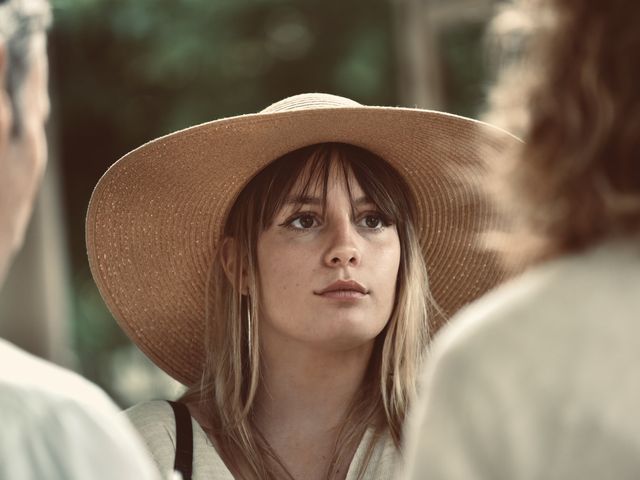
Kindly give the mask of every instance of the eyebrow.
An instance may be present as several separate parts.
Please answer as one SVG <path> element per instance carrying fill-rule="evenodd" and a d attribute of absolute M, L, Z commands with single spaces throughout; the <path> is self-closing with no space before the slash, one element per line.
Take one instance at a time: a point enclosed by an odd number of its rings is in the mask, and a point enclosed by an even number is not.
<path fill-rule="evenodd" d="M 322 198 L 303 195 L 296 196 L 290 196 L 286 198 L 285 205 L 322 205 L 323 201 Z M 354 200 L 354 205 L 360 206 L 361 205 L 374 203 L 367 196 L 362 196 Z"/>

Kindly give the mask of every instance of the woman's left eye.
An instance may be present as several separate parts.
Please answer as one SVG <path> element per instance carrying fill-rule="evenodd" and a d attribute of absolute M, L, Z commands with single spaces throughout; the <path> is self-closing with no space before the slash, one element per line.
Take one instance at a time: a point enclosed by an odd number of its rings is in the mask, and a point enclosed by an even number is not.
<path fill-rule="evenodd" d="M 359 220 L 358 225 L 368 228 L 373 229 L 381 229 L 384 225 L 383 217 L 379 214 L 366 214 Z"/>

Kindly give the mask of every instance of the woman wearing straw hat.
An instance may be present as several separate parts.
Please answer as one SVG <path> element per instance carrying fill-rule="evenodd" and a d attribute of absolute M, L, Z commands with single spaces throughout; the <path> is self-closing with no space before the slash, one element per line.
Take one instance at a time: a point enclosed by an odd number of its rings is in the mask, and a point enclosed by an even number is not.
<path fill-rule="evenodd" d="M 185 478 L 391 479 L 400 442 L 401 430 L 429 333 L 456 310 L 502 280 L 504 274 L 489 254 L 475 247 L 475 234 L 498 227 L 499 220 L 475 188 L 481 171 L 481 154 L 495 155 L 518 140 L 503 131 L 475 121 L 442 113 L 411 109 L 363 106 L 345 98 L 322 94 L 306 94 L 287 98 L 256 114 L 213 121 L 154 140 L 123 157 L 102 177 L 92 196 L 87 219 L 87 243 L 91 269 L 104 299 L 124 331 L 155 363 L 189 388 L 179 403 L 145 402 L 128 411 L 162 471 L 179 470 Z"/>

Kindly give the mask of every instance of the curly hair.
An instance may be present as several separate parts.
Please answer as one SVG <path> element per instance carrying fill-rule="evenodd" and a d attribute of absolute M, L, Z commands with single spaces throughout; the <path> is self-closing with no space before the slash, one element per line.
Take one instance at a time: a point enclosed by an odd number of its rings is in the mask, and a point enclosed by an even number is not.
<path fill-rule="evenodd" d="M 520 245 L 526 245 L 526 260 L 531 263 L 566 253 L 577 252 L 608 239 L 640 234 L 640 74 L 640 30 L 636 21 L 640 16 L 640 2 L 623 0 L 515 0 L 494 19 L 492 29 L 501 47 L 513 60 L 513 49 L 523 50 L 503 73 L 491 94 L 487 119 L 521 135 L 525 142 L 494 165 L 495 181 L 489 182 L 497 202 L 512 213 Z"/>

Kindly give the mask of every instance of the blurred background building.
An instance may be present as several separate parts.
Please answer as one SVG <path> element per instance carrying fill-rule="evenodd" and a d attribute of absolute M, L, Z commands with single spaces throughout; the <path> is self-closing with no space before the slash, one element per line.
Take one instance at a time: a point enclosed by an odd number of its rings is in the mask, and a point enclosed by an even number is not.
<path fill-rule="evenodd" d="M 314 91 L 343 95 L 365 104 L 416 106 L 479 117 L 491 79 L 483 46 L 484 31 L 497 3 L 489 0 L 52 0 L 55 19 L 49 41 L 53 114 L 50 121 L 50 164 L 25 246 L 0 297 L 0 335 L 37 354 L 74 369 L 103 386 L 124 407 L 143 399 L 177 396 L 181 387 L 149 362 L 120 331 L 103 304 L 90 275 L 84 247 L 84 218 L 90 194 L 99 177 L 115 160 L 146 141 L 175 130 L 225 116 L 255 112 L 288 95 Z"/>

